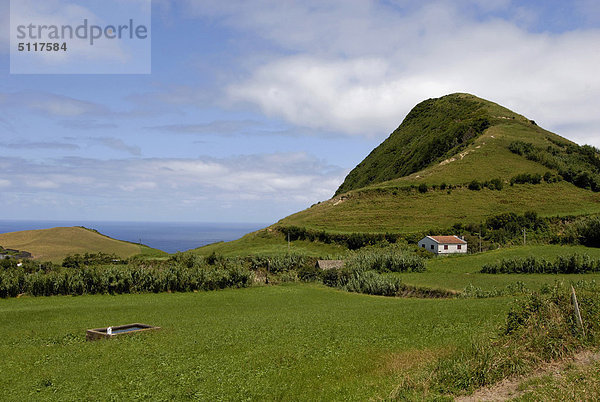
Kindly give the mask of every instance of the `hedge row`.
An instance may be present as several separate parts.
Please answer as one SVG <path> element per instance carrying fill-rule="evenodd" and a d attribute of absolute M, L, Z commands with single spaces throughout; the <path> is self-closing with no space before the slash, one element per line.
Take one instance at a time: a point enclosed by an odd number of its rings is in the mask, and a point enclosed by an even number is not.
<path fill-rule="evenodd" d="M 525 258 L 504 259 L 494 264 L 485 264 L 480 271 L 481 273 L 496 274 L 532 273 L 547 274 L 580 274 L 585 273 L 600 272 L 600 260 L 591 258 L 589 255 L 574 254 L 569 256 L 559 256 L 554 262 L 550 262 L 542 258 L 532 256 Z"/>
<path fill-rule="evenodd" d="M 150 292 L 209 290 L 221 289 L 231 287 L 245 287 L 251 285 L 253 276 L 251 272 L 236 264 L 216 266 L 189 267 L 173 264 L 143 266 L 145 265 L 129 265 L 87 266 L 47 271 L 41 270 L 29 272 L 21 267 L 0 270 L 0 298 L 15 297 L 21 294 L 27 294 L 35 296 L 68 295 L 99 294 L 107 293 L 112 294 Z"/>
<path fill-rule="evenodd" d="M 364 250 L 355 253 L 346 261 L 346 266 L 350 269 L 357 271 L 366 271 L 373 270 L 381 273 L 386 272 L 422 272 L 426 270 L 424 259 L 417 256 L 408 254 L 399 250 L 384 250 L 375 249 L 371 250 Z"/>
<path fill-rule="evenodd" d="M 328 244 L 333 243 L 342 245 L 351 250 L 355 250 L 370 245 L 374 245 L 386 241 L 390 243 L 395 243 L 400 235 L 388 233 L 384 234 L 362 233 L 354 233 L 348 234 L 332 233 L 324 231 L 320 231 L 310 230 L 303 227 L 293 226 L 280 226 L 275 228 L 287 238 L 293 241 L 300 240 L 317 241 Z"/>

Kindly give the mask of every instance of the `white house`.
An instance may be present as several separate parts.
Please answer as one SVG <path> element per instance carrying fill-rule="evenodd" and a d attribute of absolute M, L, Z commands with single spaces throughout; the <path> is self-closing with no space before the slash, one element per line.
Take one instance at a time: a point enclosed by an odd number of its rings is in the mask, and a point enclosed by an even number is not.
<path fill-rule="evenodd" d="M 456 236 L 426 236 L 418 242 L 418 246 L 436 254 L 444 254 L 467 253 L 467 241 Z"/>

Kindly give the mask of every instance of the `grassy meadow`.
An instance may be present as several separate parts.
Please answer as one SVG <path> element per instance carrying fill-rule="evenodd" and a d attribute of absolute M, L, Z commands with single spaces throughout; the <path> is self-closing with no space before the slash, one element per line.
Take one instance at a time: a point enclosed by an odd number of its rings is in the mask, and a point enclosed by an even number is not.
<path fill-rule="evenodd" d="M 405 283 L 413 285 L 461 291 L 470 285 L 487 291 L 503 288 L 521 282 L 531 290 L 538 291 L 544 285 L 551 285 L 556 281 L 562 281 L 566 283 L 583 280 L 600 282 L 600 273 L 594 273 L 574 275 L 570 274 L 484 274 L 479 272 L 484 264 L 494 263 L 502 259 L 515 258 L 524 258 L 530 256 L 542 257 L 548 260 L 553 260 L 560 255 L 586 254 L 594 258 L 600 258 L 600 249 L 581 246 L 533 245 L 499 249 L 472 255 L 458 255 L 432 258 L 427 261 L 427 270 L 422 273 L 405 273 L 399 275 Z"/>
<path fill-rule="evenodd" d="M 521 292 L 501 297 L 453 297 L 440 299 L 385 297 L 346 292 L 319 284 L 294 282 L 267 286 L 260 284 L 247 288 L 180 293 L 175 292 L 108 295 L 0 298 L 0 355 L 4 356 L 0 371 L 0 385 L 6 400 L 106 400 L 149 398 L 156 400 L 190 399 L 211 400 L 347 400 L 387 399 L 440 394 L 418 388 L 427 383 L 434 367 L 438 378 L 440 358 L 454 359 L 463 352 L 472 351 L 473 340 L 487 344 L 498 338 L 514 299 L 525 297 Z M 501 249 L 473 255 L 438 257 L 426 260 L 426 271 L 386 274 L 399 276 L 404 284 L 460 291 L 471 285 L 489 291 L 522 282 L 532 291 L 558 281 L 600 280 L 600 274 L 571 275 L 523 274 L 499 275 L 478 273 L 483 265 L 507 258 L 534 256 L 551 260 L 558 256 L 577 253 L 600 259 L 600 249 L 577 246 L 534 245 Z M 160 326 L 162 330 L 94 342 L 85 341 L 86 329 L 134 322 Z M 560 395 L 564 392 L 562 383 L 556 383 L 554 394 L 533 387 L 524 395 Z M 457 366 L 451 370 L 460 376 Z"/>
<path fill-rule="evenodd" d="M 473 337 L 495 332 L 495 328 L 504 318 L 509 302 L 507 298 L 477 300 L 455 299 L 434 300 L 375 297 L 338 291 L 318 285 L 293 284 L 211 292 L 146 294 L 112 296 L 104 295 L 73 297 L 66 296 L 8 299 L 0 300 L 0 354 L 4 357 L 0 369 L 0 386 L 6 399 L 70 400 L 81 399 L 116 400 L 152 397 L 156 400 L 193 398 L 205 400 L 245 400 L 268 399 L 305 400 L 360 400 L 389 397 L 407 371 L 421 369 L 446 351 L 461 347 Z M 85 342 L 85 329 L 132 322 L 142 322 L 162 327 L 161 331 L 118 337 L 109 341 Z"/>

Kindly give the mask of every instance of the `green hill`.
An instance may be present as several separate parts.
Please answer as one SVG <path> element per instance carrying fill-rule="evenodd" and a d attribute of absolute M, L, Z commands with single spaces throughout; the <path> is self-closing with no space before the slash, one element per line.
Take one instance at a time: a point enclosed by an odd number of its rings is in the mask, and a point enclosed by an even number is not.
<path fill-rule="evenodd" d="M 110 238 L 95 231 L 81 227 L 58 227 L 50 229 L 21 231 L 0 234 L 0 245 L 6 248 L 15 249 L 30 252 L 35 259 L 57 262 L 61 261 L 65 256 L 73 254 L 93 253 L 102 252 L 108 254 L 115 254 L 123 258 L 129 257 L 140 254 L 151 256 L 157 256 L 166 255 L 166 253 L 146 246 Z"/>
<path fill-rule="evenodd" d="M 546 135 L 553 136 L 556 141 L 567 141 L 541 129 L 528 119 L 494 103 L 476 97 L 472 95 L 459 93 L 421 102 L 410 111 L 400 126 L 381 144 L 376 148 L 357 166 L 347 176 L 335 195 L 378 183 L 408 176 L 440 163 L 444 166 L 457 157 L 461 159 L 475 149 L 472 144 L 485 145 L 486 141 L 497 137 L 492 134 L 499 128 L 506 128 L 509 132 L 522 131 L 527 138 L 529 132 L 539 134 L 528 136 L 537 143 Z M 447 176 L 450 181 L 467 176 L 466 172 L 457 177 L 455 166 L 449 166 L 452 174 Z M 495 173 L 486 168 L 485 175 Z M 480 140 L 484 133 L 489 133 L 484 140 Z M 444 173 L 449 173 L 448 168 L 444 168 Z M 507 173 L 502 168 L 498 173 Z M 519 139 L 524 136 L 516 135 Z"/>
<path fill-rule="evenodd" d="M 275 227 L 299 227 L 309 230 L 340 234 L 357 233 L 392 233 L 401 234 L 420 233 L 438 229 L 445 230 L 456 224 L 477 224 L 489 217 L 510 212 L 522 214 L 531 210 L 544 217 L 591 215 L 600 213 L 600 152 L 592 147 L 578 145 L 540 127 L 533 121 L 492 102 L 467 94 L 458 93 L 420 102 L 407 116 L 401 125 L 350 172 L 332 199 L 314 205 L 279 221 Z M 254 237 L 248 236 L 241 240 L 218 245 L 218 252 L 253 250 Z M 272 234 L 265 239 L 268 233 L 261 236 L 261 248 L 270 240 L 283 250 L 286 242 L 283 237 Z M 198 249 L 202 252 L 217 250 L 213 247 Z"/>
<path fill-rule="evenodd" d="M 384 232 L 405 233 L 452 226 L 456 223 L 476 223 L 487 217 L 506 212 L 521 213 L 532 210 L 543 216 L 592 214 L 600 212 L 599 176 L 600 162 L 597 149 L 587 146 L 579 146 L 538 126 L 532 121 L 498 105 L 467 94 L 455 94 L 421 102 L 407 116 L 401 126 L 350 173 L 333 198 L 281 220 L 278 225 L 291 225 L 336 232 Z"/>

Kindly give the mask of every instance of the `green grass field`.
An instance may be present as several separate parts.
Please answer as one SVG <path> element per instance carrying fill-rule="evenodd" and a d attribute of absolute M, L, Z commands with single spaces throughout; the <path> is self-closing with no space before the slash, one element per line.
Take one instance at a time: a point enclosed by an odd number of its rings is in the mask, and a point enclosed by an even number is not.
<path fill-rule="evenodd" d="M 453 350 L 464 348 L 475 338 L 488 339 L 496 334 L 514 297 L 431 299 L 378 297 L 344 292 L 316 284 L 293 283 L 275 286 L 261 286 L 212 292 L 40 297 L 26 297 L 0 300 L 0 354 L 4 358 L 0 370 L 0 385 L 6 400 L 154 399 L 249 400 L 360 400 L 389 398 L 408 377 L 422 378 L 433 363 Z M 470 284 L 489 290 L 522 281 L 532 290 L 557 281 L 600 280 L 600 274 L 578 275 L 501 275 L 479 274 L 482 265 L 499 259 L 533 255 L 550 259 L 575 252 L 600 258 L 600 249 L 548 245 L 507 248 L 474 255 L 440 257 L 427 260 L 427 272 L 398 274 L 406 284 L 461 290 Z M 163 327 L 158 331 L 95 342 L 85 342 L 85 329 L 139 322 Z M 528 395 L 547 395 L 538 390 Z"/>
<path fill-rule="evenodd" d="M 118 240 L 110 238 L 95 231 L 79 227 L 58 227 L 53 229 L 34 230 L 6 233 L 0 234 L 0 244 L 5 248 L 11 248 L 32 253 L 35 259 L 59 262 L 66 256 L 72 254 L 96 253 L 101 252 L 109 254 L 115 254 L 122 258 L 126 258 L 140 254 L 147 257 L 164 257 L 166 253 L 146 246 Z"/>
<path fill-rule="evenodd" d="M 208 400 L 283 399 L 288 400 L 361 400 L 388 397 L 407 370 L 415 369 L 451 349 L 462 345 L 473 336 L 489 333 L 503 319 L 509 300 L 505 298 L 478 300 L 434 300 L 386 298 L 347 293 L 315 285 L 295 285 L 181 294 L 143 294 L 139 295 L 25 298 L 0 300 L 0 355 L 4 356 L 0 370 L 0 386 L 6 400 L 118 400 L 150 397 L 156 400 L 194 398 Z M 131 322 L 141 322 L 161 326 L 163 330 L 105 341 L 85 342 L 85 329 Z"/>
<path fill-rule="evenodd" d="M 478 273 L 484 264 L 496 262 L 504 258 L 535 256 L 544 258 L 548 260 L 553 260 L 560 255 L 569 255 L 574 253 L 587 254 L 595 258 L 600 258 L 600 249 L 577 246 L 537 245 L 539 246 L 523 246 L 494 250 L 479 254 L 471 255 L 436 257 L 427 261 L 427 271 L 422 273 L 409 273 L 399 275 L 407 284 L 438 288 L 450 289 L 460 291 L 470 285 L 486 290 L 500 289 L 518 282 L 523 282 L 530 290 L 539 290 L 543 284 L 553 284 L 556 280 L 566 282 L 584 280 L 595 280 L 600 282 L 600 274 L 596 273 L 576 275 L 560 274 L 484 274 Z"/>

